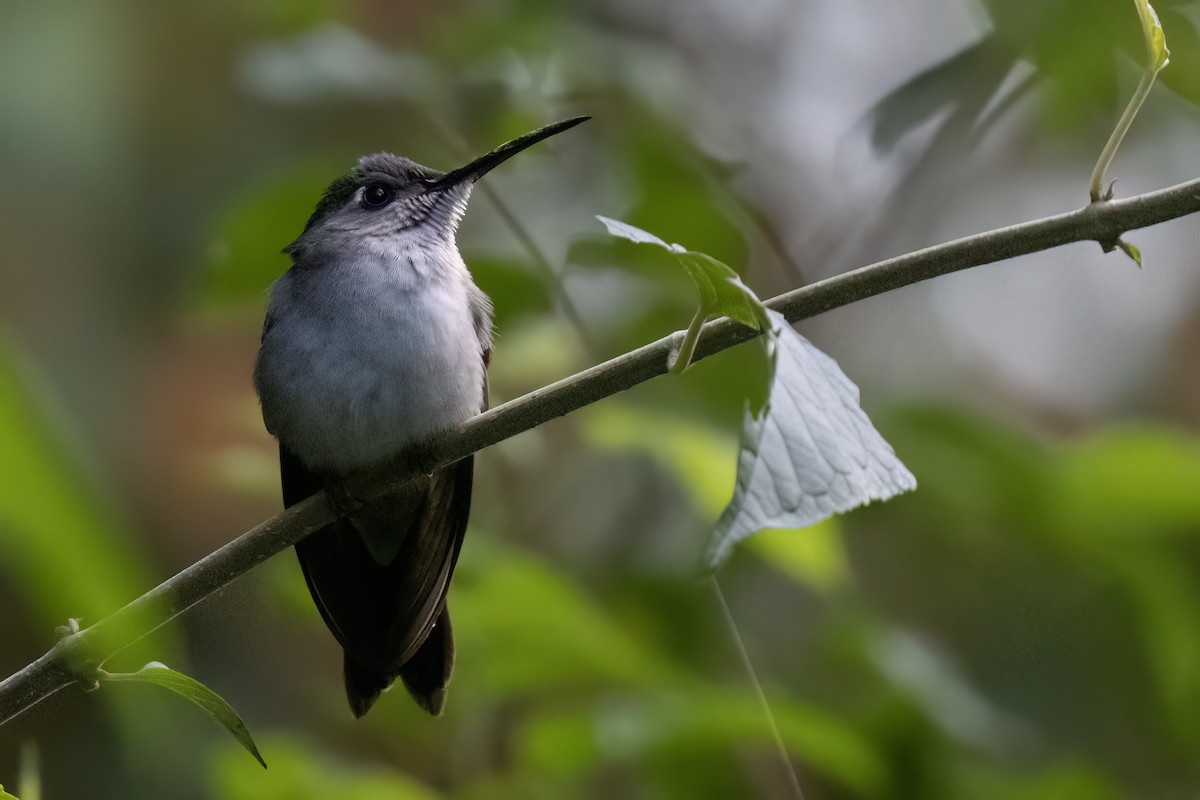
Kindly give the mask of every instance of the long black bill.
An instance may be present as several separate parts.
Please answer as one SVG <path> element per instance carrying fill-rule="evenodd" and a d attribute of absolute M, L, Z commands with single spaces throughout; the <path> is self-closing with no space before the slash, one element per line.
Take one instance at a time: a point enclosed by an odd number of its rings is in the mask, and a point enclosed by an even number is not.
<path fill-rule="evenodd" d="M 444 189 L 468 181 L 475 181 L 502 163 L 518 153 L 541 141 L 571 128 L 589 119 L 589 116 L 580 116 L 550 124 L 508 142 L 462 167 L 455 169 L 439 178 L 425 182 L 430 190 Z"/>

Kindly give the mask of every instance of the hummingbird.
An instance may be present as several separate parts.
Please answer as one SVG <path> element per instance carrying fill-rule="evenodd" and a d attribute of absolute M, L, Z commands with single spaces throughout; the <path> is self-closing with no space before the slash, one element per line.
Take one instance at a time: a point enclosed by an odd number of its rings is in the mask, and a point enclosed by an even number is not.
<path fill-rule="evenodd" d="M 456 233 L 476 181 L 518 152 L 589 119 L 577 117 L 546 126 L 511 141 L 457 169 L 443 173 L 389 152 L 363 156 L 350 173 L 331 182 L 297 239 L 285 248 L 293 264 L 272 286 L 253 378 L 267 430 L 278 440 L 285 507 L 385 463 L 407 447 L 452 429 L 488 408 L 487 372 L 493 348 L 491 300 L 475 283 L 456 245 Z M 328 628 L 342 646 L 345 689 L 352 713 L 361 718 L 398 677 L 421 708 L 435 716 L 441 713 L 454 661 L 454 646 L 446 595 L 469 520 L 474 460 L 469 456 L 352 511 L 298 543 L 295 547 L 308 588 Z"/>

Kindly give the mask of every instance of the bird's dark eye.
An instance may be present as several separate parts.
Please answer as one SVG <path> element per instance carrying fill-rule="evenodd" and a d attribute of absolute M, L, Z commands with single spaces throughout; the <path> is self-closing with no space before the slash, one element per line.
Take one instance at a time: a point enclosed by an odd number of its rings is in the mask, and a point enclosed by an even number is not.
<path fill-rule="evenodd" d="M 362 206 L 369 209 L 379 209 L 385 207 L 395 199 L 395 192 L 393 188 L 383 183 L 372 183 L 365 187 L 362 196 Z"/>

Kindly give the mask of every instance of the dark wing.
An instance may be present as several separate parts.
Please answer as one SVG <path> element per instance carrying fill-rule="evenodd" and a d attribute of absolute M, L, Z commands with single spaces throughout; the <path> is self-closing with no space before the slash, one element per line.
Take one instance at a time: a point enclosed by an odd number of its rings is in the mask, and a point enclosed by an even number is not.
<path fill-rule="evenodd" d="M 355 714 L 363 714 L 377 696 L 421 649 L 443 614 L 446 593 L 467 525 L 473 477 L 473 458 L 467 458 L 430 476 L 419 490 L 405 495 L 409 508 L 387 508 L 396 498 L 386 498 L 380 503 L 390 514 L 379 514 L 375 503 L 367 507 L 367 514 L 329 525 L 297 544 L 296 548 L 311 594 L 328 626 L 345 650 L 347 687 Z M 323 487 L 324 481 L 281 446 L 281 467 L 286 505 L 292 505 Z M 391 532 L 401 542 L 390 564 L 380 565 L 371 555 L 358 529 L 365 525 L 395 524 L 402 520 L 406 528 Z M 422 656 L 422 685 L 430 682 L 434 649 L 449 656 L 440 658 L 447 679 L 453 650 L 447 623 L 436 638 L 436 646 Z M 416 697 L 427 708 L 441 705 L 430 697 Z"/>
<path fill-rule="evenodd" d="M 441 713 L 454 659 L 454 643 L 445 597 L 468 523 L 473 480 L 473 456 L 438 471 L 400 495 L 385 498 L 313 534 L 295 546 L 310 592 L 325 622 L 345 650 L 344 677 L 348 699 L 355 716 L 361 717 L 396 677 L 401 677 L 407 689 L 424 709 L 434 715 Z M 325 479 L 305 466 L 281 444 L 281 472 L 285 506 L 292 506 L 325 487 Z M 490 303 L 481 292 L 475 313 L 484 371 L 480 411 L 489 407 L 487 372 L 492 353 Z M 381 563 L 381 541 L 396 541 L 390 563 Z M 373 542 L 374 556 L 364 540 Z"/>

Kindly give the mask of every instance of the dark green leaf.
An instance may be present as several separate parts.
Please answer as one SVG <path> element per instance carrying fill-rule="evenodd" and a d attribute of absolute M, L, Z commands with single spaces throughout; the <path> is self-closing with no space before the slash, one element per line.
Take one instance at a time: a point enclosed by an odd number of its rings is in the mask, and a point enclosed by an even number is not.
<path fill-rule="evenodd" d="M 695 285 L 700 299 L 698 311 L 680 349 L 678 359 L 670 365 L 673 372 L 679 372 L 687 367 L 698 336 L 700 326 L 705 320 L 715 316 L 727 316 L 749 327 L 759 330 L 768 330 L 770 326 L 765 307 L 753 292 L 741 282 L 739 275 L 729 266 L 706 254 L 689 250 L 678 244 L 669 244 L 655 235 L 624 222 L 597 215 L 597 219 L 605 226 L 610 234 L 636 243 L 657 245 L 669 251 L 684 269 Z"/>
<path fill-rule="evenodd" d="M 151 662 L 136 673 L 110 673 L 101 671 L 99 677 L 103 682 L 135 682 L 152 684 L 168 690 L 196 704 L 230 732 L 235 738 L 265 769 L 266 765 L 242 719 L 227 701 L 215 692 L 195 679 L 169 668 L 158 662 Z"/>
<path fill-rule="evenodd" d="M 750 327 L 761 330 L 769 328 L 764 306 L 754 293 L 742 283 L 737 272 L 725 264 L 706 254 L 689 250 L 678 244 L 669 244 L 658 237 L 627 223 L 597 215 L 597 219 L 603 223 L 612 235 L 638 243 L 657 245 L 666 249 L 673 254 L 692 280 L 700 296 L 700 311 L 707 317 L 722 315 L 730 317 Z"/>

